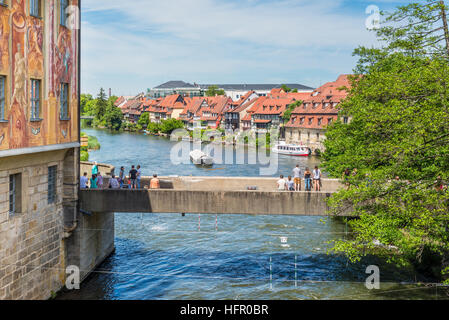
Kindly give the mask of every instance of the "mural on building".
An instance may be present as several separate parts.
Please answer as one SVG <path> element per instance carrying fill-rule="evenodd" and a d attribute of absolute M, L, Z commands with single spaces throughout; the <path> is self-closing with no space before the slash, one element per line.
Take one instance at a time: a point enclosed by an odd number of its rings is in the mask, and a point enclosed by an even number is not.
<path fill-rule="evenodd" d="M 12 0 L 9 7 L 0 6 L 0 75 L 6 77 L 5 86 L 5 112 L 4 119 L 0 119 L 0 150 L 23 148 L 66 143 L 78 141 L 78 39 L 79 35 L 78 30 L 73 30 L 60 24 L 59 9 L 60 1 L 56 0 L 41 1 L 42 18 L 35 17 L 28 14 L 30 0 Z M 31 79 L 40 81 L 39 99 L 39 114 L 32 120 L 31 99 Z M 68 103 L 68 119 L 60 119 L 60 96 L 62 83 L 67 84 L 69 88 Z M 70 6 L 78 6 L 78 0 L 71 0 Z"/>

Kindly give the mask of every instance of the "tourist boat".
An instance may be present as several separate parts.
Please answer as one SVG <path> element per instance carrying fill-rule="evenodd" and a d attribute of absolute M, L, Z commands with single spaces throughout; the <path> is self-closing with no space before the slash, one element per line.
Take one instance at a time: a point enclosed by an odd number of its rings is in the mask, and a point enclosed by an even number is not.
<path fill-rule="evenodd" d="M 275 146 L 272 150 L 275 153 L 292 156 L 301 156 L 305 157 L 310 156 L 312 152 L 310 148 L 303 146 L 281 143 L 276 145 Z"/>
<path fill-rule="evenodd" d="M 196 165 L 211 166 L 213 165 L 213 158 L 209 156 L 205 153 L 200 150 L 192 150 L 194 151 L 190 152 L 190 158 L 192 162 Z"/>

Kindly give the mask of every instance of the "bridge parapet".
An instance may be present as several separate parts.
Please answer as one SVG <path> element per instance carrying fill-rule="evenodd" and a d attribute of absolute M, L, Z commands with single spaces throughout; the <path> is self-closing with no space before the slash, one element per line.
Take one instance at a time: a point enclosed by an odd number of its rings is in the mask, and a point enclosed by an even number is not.
<path fill-rule="evenodd" d="M 262 215 L 290 215 L 323 216 L 328 215 L 327 199 L 332 195 L 326 192 L 275 192 L 253 191 L 217 191 L 183 190 L 128 190 L 124 189 L 120 190 L 106 189 L 102 190 L 80 190 L 80 203 L 81 209 L 91 212 L 131 212 L 154 213 L 193 213 L 216 214 L 239 214 Z M 351 216 L 349 211 L 342 216 Z"/>

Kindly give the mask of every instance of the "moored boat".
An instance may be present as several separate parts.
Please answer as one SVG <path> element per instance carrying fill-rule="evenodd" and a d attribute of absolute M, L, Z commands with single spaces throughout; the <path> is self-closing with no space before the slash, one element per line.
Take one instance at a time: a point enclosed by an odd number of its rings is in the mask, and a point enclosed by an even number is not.
<path fill-rule="evenodd" d="M 213 158 L 209 156 L 205 153 L 200 150 L 192 150 L 194 151 L 190 152 L 190 158 L 192 162 L 196 165 L 211 166 L 213 165 Z"/>
<path fill-rule="evenodd" d="M 281 143 L 276 145 L 275 146 L 272 150 L 275 153 L 292 156 L 301 156 L 306 157 L 310 156 L 312 152 L 310 148 L 303 146 L 296 145 L 290 144 Z"/>

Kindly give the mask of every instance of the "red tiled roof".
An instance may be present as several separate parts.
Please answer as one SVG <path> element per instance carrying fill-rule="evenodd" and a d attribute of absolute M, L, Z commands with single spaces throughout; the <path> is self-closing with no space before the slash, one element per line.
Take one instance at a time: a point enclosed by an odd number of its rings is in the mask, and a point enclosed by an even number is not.
<path fill-rule="evenodd" d="M 328 125 L 328 119 L 332 118 L 334 122 L 338 117 L 338 105 L 348 94 L 346 90 L 341 91 L 339 88 L 344 87 L 350 88 L 350 85 L 348 75 L 340 75 L 337 80 L 333 82 L 329 82 L 318 88 L 314 92 L 304 99 L 300 99 L 304 102 L 292 112 L 292 118 L 286 125 L 286 127 L 323 129 Z M 301 117 L 305 119 L 303 124 L 300 124 Z M 322 118 L 321 124 L 318 124 L 318 119 Z M 310 124 L 308 120 L 312 118 L 312 122 Z"/>

